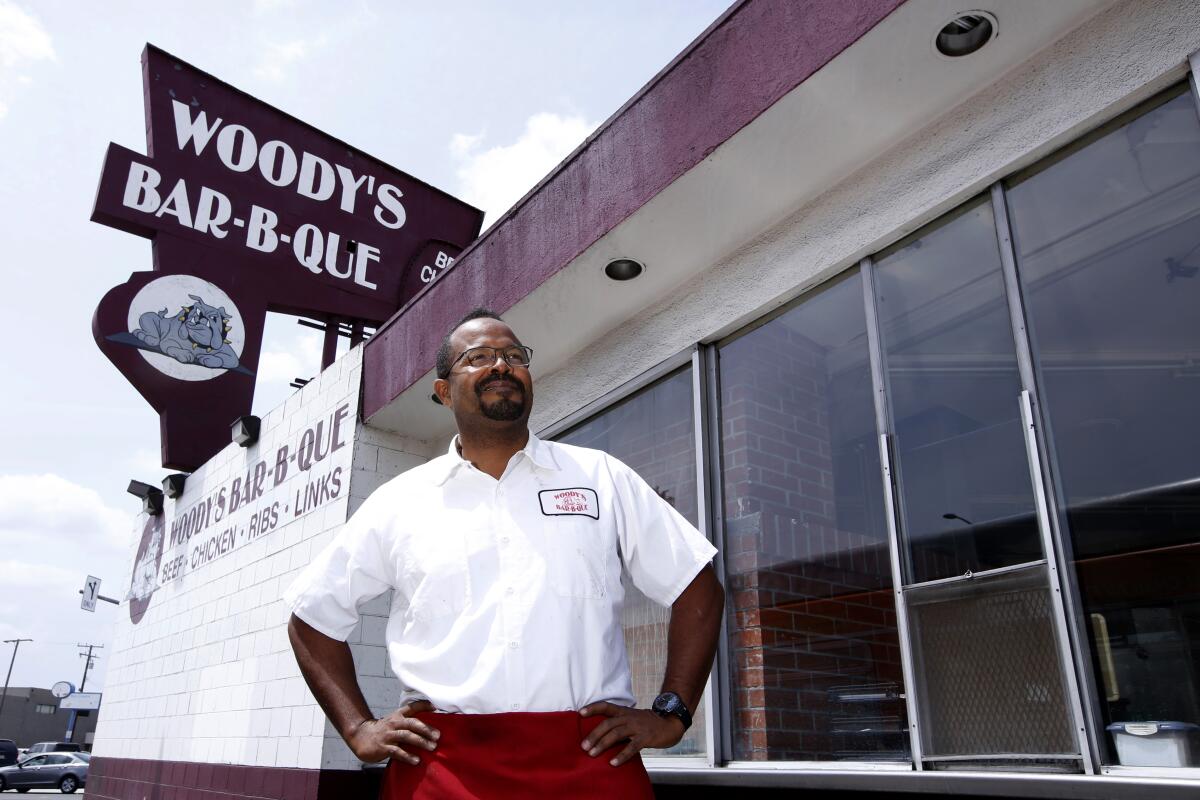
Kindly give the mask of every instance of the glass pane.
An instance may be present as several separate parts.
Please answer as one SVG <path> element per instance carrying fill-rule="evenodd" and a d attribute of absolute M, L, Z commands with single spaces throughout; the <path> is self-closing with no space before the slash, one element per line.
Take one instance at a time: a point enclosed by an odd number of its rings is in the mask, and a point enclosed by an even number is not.
<path fill-rule="evenodd" d="M 906 545 L 908 583 L 916 583 L 1029 562 L 1042 558 L 1018 399 L 1021 387 L 990 204 L 981 201 L 878 261 L 876 272 L 877 303 L 893 413 L 902 537 Z"/>
<path fill-rule="evenodd" d="M 698 526 L 697 469 L 691 368 L 687 366 L 558 437 L 557 441 L 603 450 L 631 467 L 692 524 Z M 622 621 L 637 706 L 647 709 L 660 691 L 666 663 L 669 610 L 650 601 L 624 575 L 625 600 Z M 679 744 L 667 751 L 646 750 L 648 756 L 704 754 L 706 721 L 703 706 L 694 710 L 693 724 Z"/>
<path fill-rule="evenodd" d="M 870 372 L 861 277 L 856 270 L 795 308 L 722 347 L 719 353 L 727 607 L 730 616 L 734 719 L 734 758 L 741 760 L 907 760 L 909 756 L 901 664 L 894 606 Z"/>
<path fill-rule="evenodd" d="M 1146 721 L 1200 724 L 1200 152 L 1200 124 L 1188 94 L 1179 94 L 1013 187 L 1008 193 L 1018 258 L 1065 519 L 1072 540 L 1100 704 L 1113 737 L 1109 763 L 1144 764 L 1154 746 L 1171 751 L 1170 738 L 1193 736 L 1192 766 L 1200 755 L 1195 729 L 1167 730 L 1136 741 L 1115 724 Z M 1159 764 L 1186 762 L 1178 753 Z"/>

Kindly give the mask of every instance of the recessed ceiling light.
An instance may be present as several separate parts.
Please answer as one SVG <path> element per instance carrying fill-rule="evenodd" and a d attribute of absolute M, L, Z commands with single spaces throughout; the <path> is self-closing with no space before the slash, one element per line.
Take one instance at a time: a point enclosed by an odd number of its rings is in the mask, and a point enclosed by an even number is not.
<path fill-rule="evenodd" d="M 607 277 L 615 281 L 626 281 L 631 280 L 641 275 L 645 270 L 644 265 L 636 260 L 628 258 L 619 258 L 611 261 L 605 266 L 604 271 Z"/>
<path fill-rule="evenodd" d="M 937 52 L 949 58 L 957 58 L 969 55 L 982 48 L 996 36 L 998 30 L 997 21 L 993 15 L 984 11 L 973 11 L 960 14 L 943 26 L 935 37 L 934 45 Z"/>

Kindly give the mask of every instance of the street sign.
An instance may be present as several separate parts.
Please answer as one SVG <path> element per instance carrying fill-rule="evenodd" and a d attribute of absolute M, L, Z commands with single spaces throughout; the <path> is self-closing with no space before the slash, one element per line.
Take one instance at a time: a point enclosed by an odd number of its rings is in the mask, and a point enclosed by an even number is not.
<path fill-rule="evenodd" d="M 60 699 L 66 697 L 76 691 L 74 685 L 67 681 L 61 681 L 54 684 L 51 690 L 53 696 Z"/>
<path fill-rule="evenodd" d="M 101 583 L 101 579 L 88 575 L 82 591 L 81 609 L 94 612 Z"/>
<path fill-rule="evenodd" d="M 61 699 L 59 709 L 84 710 L 95 710 L 99 709 L 101 701 L 102 693 L 75 692 Z"/>

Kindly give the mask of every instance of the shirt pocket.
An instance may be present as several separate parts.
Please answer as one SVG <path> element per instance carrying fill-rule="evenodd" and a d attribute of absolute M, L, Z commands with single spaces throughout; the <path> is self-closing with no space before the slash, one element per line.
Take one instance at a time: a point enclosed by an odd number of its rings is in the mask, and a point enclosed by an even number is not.
<path fill-rule="evenodd" d="M 465 533 L 461 531 L 438 531 L 421 542 L 412 545 L 405 564 L 406 582 L 410 588 L 409 597 L 409 613 L 415 621 L 428 622 L 463 612 L 471 602 L 471 583 Z"/>
<path fill-rule="evenodd" d="M 607 596 L 607 549 L 602 527 L 597 520 L 585 515 L 555 515 L 544 518 L 543 524 L 548 556 L 549 582 L 558 596 L 599 601 Z"/>

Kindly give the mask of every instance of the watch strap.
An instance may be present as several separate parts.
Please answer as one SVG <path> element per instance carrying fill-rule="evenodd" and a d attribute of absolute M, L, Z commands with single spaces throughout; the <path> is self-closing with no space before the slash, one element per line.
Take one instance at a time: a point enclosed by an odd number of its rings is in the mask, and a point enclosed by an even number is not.
<path fill-rule="evenodd" d="M 692 715 L 681 697 L 673 692 L 663 692 L 653 701 L 652 710 L 658 715 L 664 717 L 676 717 L 683 723 L 685 732 L 692 724 Z"/>

